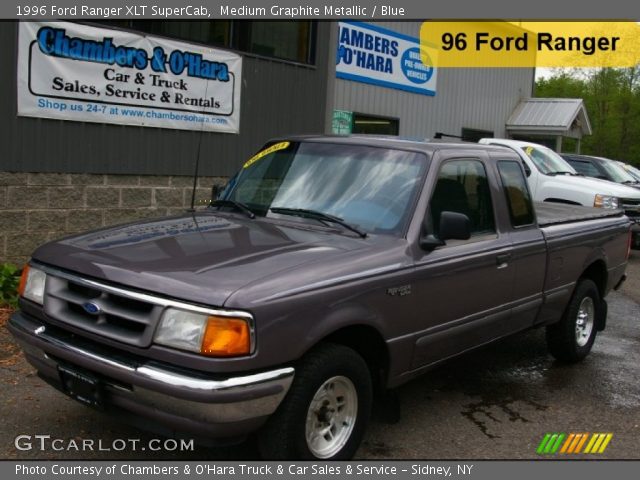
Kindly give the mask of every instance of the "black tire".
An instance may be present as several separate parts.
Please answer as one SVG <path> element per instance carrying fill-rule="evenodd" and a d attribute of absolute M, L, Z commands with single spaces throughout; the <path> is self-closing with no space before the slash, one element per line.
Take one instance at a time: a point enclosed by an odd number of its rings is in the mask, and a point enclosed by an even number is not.
<path fill-rule="evenodd" d="M 594 342 L 598 328 L 598 320 L 601 314 L 602 304 L 598 288 L 592 280 L 582 279 L 578 283 L 562 318 L 559 322 L 546 327 L 546 338 L 549 351 L 557 360 L 568 363 L 578 362 L 586 357 L 590 352 Z M 591 322 L 591 328 L 587 335 L 586 329 L 582 329 L 580 341 L 578 337 L 578 324 L 580 322 Z M 585 320 L 584 314 L 589 311 L 589 302 L 592 302 L 593 309 L 590 319 Z"/>
<path fill-rule="evenodd" d="M 261 456 L 266 459 L 302 459 L 347 460 L 353 456 L 360 444 L 370 417 L 372 405 L 372 381 L 370 372 L 363 358 L 350 348 L 340 345 L 327 343 L 318 346 L 305 355 L 297 365 L 294 380 L 288 393 L 276 412 L 269 418 L 266 424 L 258 434 L 258 445 Z M 321 417 L 316 414 L 316 422 L 330 422 L 336 419 L 342 424 L 334 428 L 345 429 L 345 443 L 328 456 L 319 456 L 310 449 L 307 440 L 307 417 L 314 398 L 321 388 L 326 386 L 331 390 L 332 385 L 328 381 L 337 378 L 347 386 L 343 378 L 347 378 L 355 389 L 356 399 L 350 396 L 352 406 L 357 404 L 357 413 L 351 428 L 342 426 L 348 423 L 340 420 L 339 414 L 330 413 L 335 419 L 326 418 L 326 411 Z M 328 410 L 335 412 L 329 405 Z"/>

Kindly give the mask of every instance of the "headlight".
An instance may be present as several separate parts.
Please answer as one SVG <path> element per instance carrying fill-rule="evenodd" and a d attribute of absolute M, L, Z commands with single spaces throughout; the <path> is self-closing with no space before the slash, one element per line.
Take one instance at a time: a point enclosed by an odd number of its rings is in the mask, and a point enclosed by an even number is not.
<path fill-rule="evenodd" d="M 46 275 L 43 271 L 25 264 L 23 269 L 18 291 L 20 296 L 39 304 L 43 305 L 44 292 L 46 279 Z"/>
<path fill-rule="evenodd" d="M 251 354 L 251 330 L 247 319 L 203 314 L 169 307 L 163 314 L 154 339 L 155 343 L 179 349 L 196 352 L 203 355 L 227 357 Z"/>
<path fill-rule="evenodd" d="M 608 209 L 615 209 L 619 208 L 619 200 L 617 197 L 599 194 L 595 194 L 594 207 Z"/>

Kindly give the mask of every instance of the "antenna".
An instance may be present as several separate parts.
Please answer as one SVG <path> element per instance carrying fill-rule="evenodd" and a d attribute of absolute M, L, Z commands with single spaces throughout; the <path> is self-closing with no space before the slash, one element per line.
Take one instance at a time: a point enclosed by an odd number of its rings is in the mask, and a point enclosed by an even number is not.
<path fill-rule="evenodd" d="M 192 213 L 195 212 L 195 199 L 197 187 L 198 178 L 199 174 L 199 168 L 201 149 L 203 133 L 204 131 L 205 121 L 203 121 L 200 129 L 197 146 L 195 166 L 194 167 L 193 183 L 191 201 L 190 207 L 187 211 Z M 210 82 L 208 78 L 206 82 L 205 93 L 205 99 L 208 94 L 208 89 Z"/>
<path fill-rule="evenodd" d="M 200 131 L 197 148 L 196 158 L 194 170 L 192 192 L 190 208 L 187 210 L 190 212 L 195 212 L 195 200 L 199 171 L 199 167 L 201 147 L 203 130 L 203 126 Z"/>

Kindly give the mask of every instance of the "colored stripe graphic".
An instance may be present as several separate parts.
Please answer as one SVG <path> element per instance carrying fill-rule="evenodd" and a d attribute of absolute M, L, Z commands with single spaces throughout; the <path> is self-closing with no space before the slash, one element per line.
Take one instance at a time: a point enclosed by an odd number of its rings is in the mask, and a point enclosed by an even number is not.
<path fill-rule="evenodd" d="M 546 433 L 535 452 L 539 454 L 578 454 L 582 453 L 587 454 L 600 454 L 604 452 L 612 439 L 613 433 L 571 433 L 567 434 L 563 433 Z"/>
<path fill-rule="evenodd" d="M 575 452 L 572 452 L 577 454 L 580 453 L 583 447 L 589 436 L 589 434 L 587 433 L 583 433 L 582 435 L 581 433 L 581 438 L 577 446 L 576 447 Z"/>
<path fill-rule="evenodd" d="M 613 436 L 613 434 L 611 433 L 607 433 L 605 438 L 598 452 L 596 453 L 603 453 L 611 440 Z"/>
<path fill-rule="evenodd" d="M 587 447 L 584 453 L 598 454 L 603 453 L 606 448 L 611 440 L 613 435 L 610 433 L 600 433 L 594 434 Z"/>
<path fill-rule="evenodd" d="M 571 444 L 569 445 L 566 453 L 572 454 L 573 453 L 578 453 L 582 445 L 586 439 L 586 435 L 584 434 L 574 434 L 571 434 L 573 437 Z"/>
<path fill-rule="evenodd" d="M 544 451 L 545 447 L 549 440 L 551 436 L 551 434 L 547 433 L 543 438 L 536 451 L 536 453 L 540 454 L 544 453 Z"/>
<path fill-rule="evenodd" d="M 556 441 L 558 435 L 559 434 L 555 433 L 553 434 L 552 434 L 545 448 L 544 452 L 545 454 L 549 454 L 552 453 L 551 450 Z"/>
<path fill-rule="evenodd" d="M 593 434 L 588 443 L 585 449 L 585 453 L 591 453 L 591 450 L 594 446 L 598 440 L 600 436 L 599 434 Z"/>
<path fill-rule="evenodd" d="M 555 454 L 558 450 L 559 449 L 562 442 L 566 436 L 564 433 L 560 433 L 562 434 L 559 434 L 555 443 L 552 448 L 550 453 Z"/>
<path fill-rule="evenodd" d="M 566 436 L 564 433 L 547 433 L 542 440 L 538 447 L 536 451 L 539 454 L 555 454 L 561 446 L 562 442 Z"/>
<path fill-rule="evenodd" d="M 567 452 L 568 448 L 573 441 L 576 435 L 574 433 L 570 433 L 560 451 L 560 453 L 562 453 L 563 454 Z"/>

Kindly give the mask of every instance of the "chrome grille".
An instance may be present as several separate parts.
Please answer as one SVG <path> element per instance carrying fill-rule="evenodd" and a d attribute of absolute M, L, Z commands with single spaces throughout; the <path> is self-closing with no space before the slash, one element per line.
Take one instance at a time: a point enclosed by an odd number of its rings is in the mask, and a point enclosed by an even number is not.
<path fill-rule="evenodd" d="M 624 198 L 620 200 L 625 213 L 630 219 L 636 223 L 640 222 L 640 199 L 632 199 Z"/>
<path fill-rule="evenodd" d="M 101 288 L 97 285 L 88 285 L 83 283 L 81 279 L 77 280 L 50 275 L 47 277 L 44 306 L 45 313 L 52 318 L 84 330 L 125 343 L 141 347 L 145 347 L 151 344 L 153 333 L 163 310 L 163 306 L 133 298 L 116 289 Z"/>
<path fill-rule="evenodd" d="M 255 323 L 251 313 L 237 310 L 226 310 L 181 301 L 135 290 L 84 277 L 35 262 L 31 265 L 47 273 L 44 298 L 44 311 L 50 318 L 102 336 L 133 345 L 143 347 L 150 346 L 156 328 L 165 309 L 172 308 L 209 316 L 240 318 L 246 320 L 249 325 L 251 341 L 251 353 L 255 348 Z M 95 303 L 99 308 L 99 312 L 90 313 L 85 307 L 87 303 Z"/>
<path fill-rule="evenodd" d="M 632 199 L 622 198 L 621 201 L 623 208 L 628 209 L 626 208 L 637 210 L 635 211 L 640 211 L 640 199 Z"/>

